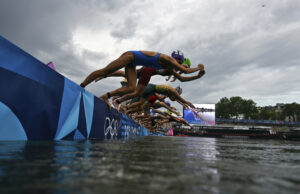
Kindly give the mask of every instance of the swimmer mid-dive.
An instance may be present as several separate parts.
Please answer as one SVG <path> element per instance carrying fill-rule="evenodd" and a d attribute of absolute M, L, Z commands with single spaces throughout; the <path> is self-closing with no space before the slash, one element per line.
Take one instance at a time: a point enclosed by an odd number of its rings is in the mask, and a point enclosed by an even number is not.
<path fill-rule="evenodd" d="M 151 104 L 155 104 L 154 103 L 156 99 L 163 100 L 163 98 L 168 97 L 173 101 L 176 101 L 181 104 L 187 107 L 195 108 L 193 104 L 180 96 L 182 92 L 182 88 L 178 87 L 174 88 L 170 86 L 166 85 L 165 85 L 148 84 L 148 85 L 140 98 L 138 97 L 134 98 L 131 103 L 131 104 L 127 106 L 127 114 L 141 110 L 145 107 L 145 103 L 151 99 L 152 100 L 153 100 Z M 161 96 L 161 95 L 165 95 L 166 96 Z M 155 97 L 155 99 L 152 98 Z"/>
<path fill-rule="evenodd" d="M 139 80 L 135 90 L 132 92 L 130 92 L 123 96 L 118 98 L 113 101 L 114 106 L 118 111 L 118 104 L 119 104 L 127 100 L 141 95 L 146 88 L 152 76 L 157 75 L 165 76 L 169 75 L 169 77 L 173 75 L 174 77 L 173 82 L 177 78 L 182 82 L 192 81 L 193 80 L 201 78 L 205 73 L 204 66 L 200 64 L 201 68 L 198 74 L 198 75 L 187 77 L 181 76 L 182 71 L 178 73 L 174 71 L 172 75 L 168 69 L 161 69 L 157 70 L 152 68 L 146 67 L 145 66 L 140 69 L 137 70 L 137 78 L 139 78 Z M 191 64 L 189 59 L 184 57 L 183 53 L 179 51 L 173 51 L 171 55 L 175 59 L 181 63 L 183 60 L 183 66 L 187 68 L 189 68 Z M 125 77 L 125 72 L 121 70 L 119 70 L 105 77 L 116 77 L 122 76 Z M 104 77 L 100 77 L 95 80 L 95 82 L 104 78 Z"/>
<path fill-rule="evenodd" d="M 178 71 L 185 73 L 192 73 L 203 70 L 204 66 L 201 64 L 194 68 L 187 68 L 181 65 L 184 59 L 179 60 L 167 55 L 156 52 L 148 51 L 128 51 L 123 53 L 119 58 L 113 61 L 105 67 L 99 70 L 93 72 L 80 84 L 83 88 L 93 81 L 100 77 L 105 77 L 122 68 L 125 68 L 125 77 L 127 78 L 128 84 L 126 87 L 119 88 L 113 91 L 109 92 L 99 97 L 102 99 L 110 106 L 108 99 L 113 96 L 121 96 L 128 93 L 135 91 L 136 87 L 136 81 L 137 75 L 136 70 L 136 66 L 143 66 L 158 70 L 161 69 L 168 69 L 169 72 L 175 76 L 179 75 Z"/>
<path fill-rule="evenodd" d="M 139 96 L 143 93 L 147 86 L 150 80 L 153 75 L 170 75 L 167 69 L 163 69 L 167 71 L 157 71 L 154 69 L 146 67 L 142 67 L 141 69 L 137 70 L 137 75 L 139 79 L 136 89 L 134 91 L 127 94 L 121 97 L 114 98 L 113 103 L 116 109 L 118 110 L 118 104 L 119 104 L 129 99 Z M 190 81 L 201 78 L 205 73 L 205 71 L 203 70 L 201 70 L 198 75 L 194 76 L 186 77 L 181 76 L 179 79 L 179 80 L 184 82 L 186 81 Z M 125 72 L 120 70 L 119 70 L 108 76 L 114 77 L 125 76 Z"/>

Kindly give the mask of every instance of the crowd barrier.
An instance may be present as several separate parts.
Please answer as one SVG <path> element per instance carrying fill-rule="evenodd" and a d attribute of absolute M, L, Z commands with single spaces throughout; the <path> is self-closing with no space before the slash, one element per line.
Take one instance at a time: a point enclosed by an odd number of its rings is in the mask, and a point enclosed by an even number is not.
<path fill-rule="evenodd" d="M 0 122 L 0 140 L 60 140 L 69 139 L 73 140 L 90 139 L 118 138 L 132 136 L 143 136 L 148 135 L 148 131 L 144 128 L 126 116 L 118 112 L 114 109 L 109 109 L 106 103 L 95 96 L 72 81 L 58 73 L 7 40 L 0 36 Z"/>

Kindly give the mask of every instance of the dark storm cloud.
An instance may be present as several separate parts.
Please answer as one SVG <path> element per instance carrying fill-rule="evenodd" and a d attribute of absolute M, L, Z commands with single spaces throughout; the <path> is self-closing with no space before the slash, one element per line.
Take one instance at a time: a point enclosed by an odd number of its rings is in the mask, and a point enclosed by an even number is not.
<path fill-rule="evenodd" d="M 246 0 L 242 2 L 238 0 L 208 2 L 210 1 L 160 1 L 159 4 L 154 1 L 93 0 L 53 0 L 49 1 L 31 0 L 22 1 L 16 0 L 1 0 L 0 5 L 0 34 L 25 50 L 45 63 L 53 60 L 58 71 L 78 83 L 92 71 L 100 68 L 120 53 L 114 54 L 114 50 L 119 51 L 130 46 L 135 49 L 147 49 L 169 54 L 174 50 L 182 50 L 191 60 L 193 65 L 204 63 L 207 73 L 202 79 L 185 83 L 167 83 L 175 87 L 180 84 L 184 89 L 183 96 L 195 103 L 216 103 L 221 97 L 238 95 L 247 98 L 256 98 L 263 104 L 265 99 L 284 96 L 285 100 L 294 99 L 300 89 L 299 67 L 300 33 L 300 1 L 294 1 Z M 102 47 L 92 49 L 75 43 L 73 39 L 78 29 L 101 34 L 113 37 L 112 42 L 108 42 Z M 119 87 L 120 78 L 108 78 L 88 87 L 89 89 L 98 95 L 113 88 Z M 152 79 L 152 83 L 164 83 L 162 77 Z M 81 37 L 83 42 L 86 37 Z"/>
<path fill-rule="evenodd" d="M 87 28 L 94 31 L 101 30 L 105 30 L 109 29 L 115 19 L 114 15 L 123 9 L 128 3 L 127 1 L 117 0 L 119 1 L 101 0 L 76 0 L 72 1 L 62 0 L 53 0 L 49 1 L 31 0 L 22 1 L 16 0 L 2 0 L 0 3 L 0 34 L 46 64 L 53 60 L 56 70 L 74 81 L 79 83 L 91 72 L 98 68 L 90 67 L 89 63 L 97 64 L 102 60 L 108 56 L 103 53 L 82 49 L 81 55 L 78 53 L 72 39 L 75 31 L 79 28 Z M 100 84 L 100 90 L 98 84 L 91 87 L 96 94 L 103 90 L 108 91 L 112 88 L 111 84 Z M 125 23 L 130 25 L 130 20 Z M 118 36 L 125 37 L 121 35 Z"/>
<path fill-rule="evenodd" d="M 58 4 L 54 1 L 18 1 L 14 0 L 6 1 L 1 1 L 0 15 L 1 13 L 0 25 L 6 28 L 1 28 L 1 34 L 17 43 L 25 46 L 30 45 L 29 51 L 30 50 L 34 52 L 44 47 L 48 47 L 45 49 L 54 49 L 63 44 L 70 41 L 71 37 L 70 36 L 73 27 L 75 27 L 73 20 L 76 20 L 76 12 L 73 5 L 69 3 Z M 64 15 L 65 10 L 68 10 L 68 14 Z"/>
<path fill-rule="evenodd" d="M 136 36 L 135 35 L 135 31 L 136 31 L 137 24 L 134 19 L 135 18 L 126 18 L 124 21 L 124 23 L 118 24 L 115 27 L 113 31 L 111 31 L 111 36 L 115 38 L 121 39 L 125 39 Z"/>
<path fill-rule="evenodd" d="M 58 70 L 62 73 L 69 76 L 75 80 L 85 74 L 83 67 L 87 68 L 85 58 L 90 57 L 93 59 L 100 59 L 106 56 L 100 53 L 92 53 L 89 51 L 84 51 L 83 55 L 79 56 L 75 51 L 72 41 L 72 36 L 75 30 L 80 26 L 90 26 L 94 29 L 98 29 L 105 28 L 106 24 L 100 25 L 101 21 L 106 19 L 105 14 L 102 18 L 98 17 L 99 12 L 103 13 L 116 11 L 120 4 L 118 1 L 111 2 L 111 1 L 82 1 L 64 1 L 56 0 L 48 1 L 28 0 L 24 1 L 10 0 L 5 0 L 0 2 L 0 34 L 6 38 L 41 60 L 45 63 L 49 61 L 53 61 Z"/>
<path fill-rule="evenodd" d="M 294 10 L 281 10 L 281 4 L 277 4 L 274 9 L 279 9 L 280 11 L 271 11 L 270 17 L 266 21 L 254 23 L 254 21 L 245 19 L 244 21 L 255 25 L 250 25 L 246 28 L 217 34 L 212 38 L 207 40 L 203 37 L 204 44 L 199 43 L 199 50 L 204 51 L 199 54 L 192 51 L 187 53 L 192 53 L 193 59 L 197 56 L 206 64 L 207 74 L 203 80 L 204 84 L 199 94 L 192 96 L 197 96 L 198 101 L 211 101 L 211 97 L 216 98 L 212 101 L 217 101 L 220 97 L 238 95 L 249 98 L 257 96 L 264 96 L 267 98 L 273 95 L 287 95 L 292 91 L 296 91 L 300 89 L 297 83 L 299 79 L 295 77 L 297 73 L 286 71 L 289 67 L 300 73 L 298 66 L 300 62 L 298 53 L 300 40 L 298 35 L 300 31 L 299 20 L 298 14 Z M 185 46 L 186 50 L 190 50 L 188 45 L 193 45 L 192 40 Z M 293 17 L 289 19 L 287 12 L 291 11 Z M 194 86 L 186 85 L 188 92 Z M 252 67 L 254 71 L 250 71 L 246 67 Z M 265 76 L 272 72 L 274 76 Z M 283 74 L 287 75 L 284 77 L 278 77 Z M 299 7 L 299 3 L 296 3 L 295 7 Z M 225 27 L 221 24 L 220 28 Z"/>

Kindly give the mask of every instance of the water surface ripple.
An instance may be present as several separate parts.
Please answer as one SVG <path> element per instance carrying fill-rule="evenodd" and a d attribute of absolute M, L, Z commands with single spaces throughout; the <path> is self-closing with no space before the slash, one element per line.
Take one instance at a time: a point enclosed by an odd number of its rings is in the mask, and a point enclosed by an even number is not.
<path fill-rule="evenodd" d="M 291 141 L 208 138 L 178 137 L 161 137 L 151 136 L 147 137 L 117 140 L 79 141 L 36 141 L 0 142 L 0 193 L 64 193 L 182 193 L 300 193 L 300 143 Z"/>

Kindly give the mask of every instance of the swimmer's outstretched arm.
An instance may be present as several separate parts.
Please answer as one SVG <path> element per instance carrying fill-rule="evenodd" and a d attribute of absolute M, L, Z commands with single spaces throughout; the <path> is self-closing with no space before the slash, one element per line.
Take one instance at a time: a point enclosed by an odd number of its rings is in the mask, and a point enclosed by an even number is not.
<path fill-rule="evenodd" d="M 163 112 L 159 110 L 154 108 L 150 108 L 155 112 L 157 113 L 161 113 Z"/>
<path fill-rule="evenodd" d="M 190 108 L 185 104 L 179 101 L 177 101 L 179 104 L 183 106 L 183 108 L 188 109 Z"/>
<path fill-rule="evenodd" d="M 169 82 L 175 82 L 177 79 L 175 75 L 173 75 L 173 79 Z M 190 67 L 186 64 L 184 64 L 182 65 L 186 68 L 188 68 Z M 183 72 L 179 71 L 178 73 L 181 75 Z M 168 81 L 167 79 L 166 81 Z"/>
<path fill-rule="evenodd" d="M 176 101 L 179 101 L 186 105 L 190 106 L 191 108 L 195 108 L 195 106 L 190 102 L 181 97 L 175 89 L 171 87 L 169 87 L 169 91 L 171 92 L 171 96 L 172 95 L 175 97 Z"/>
<path fill-rule="evenodd" d="M 157 112 L 157 117 L 160 117 L 162 119 L 167 119 L 168 117 L 162 114 Z M 155 108 L 155 110 L 156 110 L 156 109 Z"/>
<path fill-rule="evenodd" d="M 126 114 L 131 114 L 142 110 L 141 106 L 135 106 L 137 107 L 129 108 L 126 112 Z"/>
<path fill-rule="evenodd" d="M 166 115 L 170 116 L 171 117 L 176 118 L 176 117 L 166 111 L 162 112 Z"/>
<path fill-rule="evenodd" d="M 167 118 L 169 117 L 167 116 L 165 116 L 167 115 L 163 112 L 157 109 L 153 109 L 154 112 L 158 113 L 161 117 L 166 119 Z"/>
<path fill-rule="evenodd" d="M 173 79 L 169 82 L 175 82 L 177 78 L 174 76 L 173 75 Z M 186 64 L 181 64 L 185 67 L 188 68 L 190 67 Z M 182 72 L 181 71 L 178 72 L 181 76 Z M 168 81 L 167 79 L 166 81 Z"/>
<path fill-rule="evenodd" d="M 182 118 L 178 118 L 178 120 L 177 121 L 189 126 L 192 127 L 186 120 Z"/>
<path fill-rule="evenodd" d="M 128 105 L 127 106 L 128 109 L 133 107 L 142 105 L 143 103 L 141 98 L 139 101 L 132 103 Z"/>
<path fill-rule="evenodd" d="M 162 102 L 158 102 L 154 104 L 157 105 L 161 107 L 163 107 L 170 111 L 175 113 L 175 114 L 179 116 L 180 115 L 179 111 L 178 113 L 174 107 L 171 107 L 166 104 Z"/>
<path fill-rule="evenodd" d="M 191 127 L 191 126 L 186 120 L 182 118 L 178 118 L 169 113 L 165 111 L 164 113 L 176 120 L 176 121 L 187 125 Z"/>
<path fill-rule="evenodd" d="M 203 70 L 204 68 L 203 64 L 198 64 L 198 66 L 193 68 L 187 68 L 180 64 L 174 59 L 168 56 L 165 58 L 166 62 L 165 60 L 166 65 L 170 72 L 171 69 L 179 70 L 186 74 L 193 73 L 199 70 Z"/>
<path fill-rule="evenodd" d="M 198 74 L 199 75 L 194 76 L 190 76 L 188 77 L 179 75 L 181 74 L 179 73 L 174 70 L 172 71 L 174 72 L 172 72 L 175 77 L 182 82 L 192 81 L 193 80 L 201 78 L 205 73 L 205 70 L 200 70 Z"/>
<path fill-rule="evenodd" d="M 128 114 L 131 113 L 141 110 L 142 106 L 146 100 L 142 98 L 137 102 L 133 103 L 126 107 L 128 108 L 128 109 L 126 113 Z"/>

